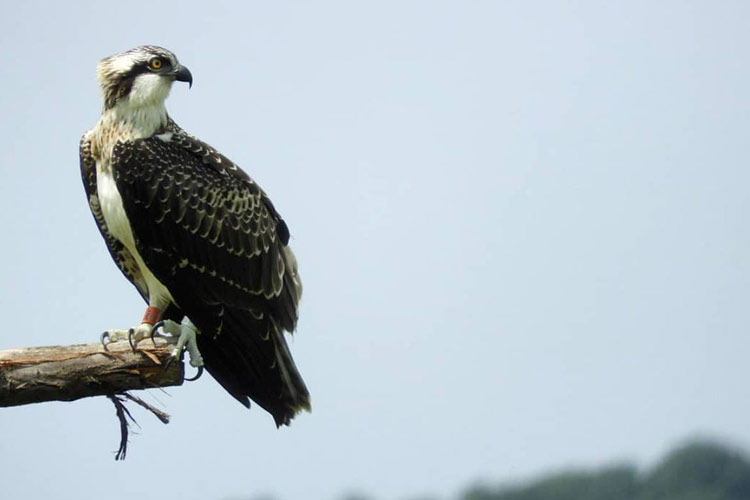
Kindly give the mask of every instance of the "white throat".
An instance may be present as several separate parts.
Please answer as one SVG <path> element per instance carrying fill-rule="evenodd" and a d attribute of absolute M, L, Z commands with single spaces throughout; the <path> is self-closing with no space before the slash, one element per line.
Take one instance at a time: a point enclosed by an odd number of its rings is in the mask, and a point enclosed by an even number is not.
<path fill-rule="evenodd" d="M 132 106 L 126 101 L 121 101 L 111 108 L 104 111 L 96 128 L 102 130 L 115 130 L 119 140 L 130 140 L 149 137 L 153 135 L 167 124 L 168 118 L 167 112 L 163 102 L 144 106 Z"/>
<path fill-rule="evenodd" d="M 148 137 L 153 135 L 167 124 L 168 118 L 164 103 L 171 89 L 172 81 L 155 74 L 145 74 L 137 76 L 128 95 L 118 100 L 112 108 L 105 109 L 97 126 L 101 130 L 117 130 L 118 140 L 129 140 Z"/>

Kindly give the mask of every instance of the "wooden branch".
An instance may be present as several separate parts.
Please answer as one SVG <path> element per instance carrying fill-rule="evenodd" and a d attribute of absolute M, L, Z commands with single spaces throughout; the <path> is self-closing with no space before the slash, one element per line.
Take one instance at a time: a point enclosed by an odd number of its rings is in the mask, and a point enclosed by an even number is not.
<path fill-rule="evenodd" d="M 109 343 L 106 351 L 101 343 L 45 347 L 33 347 L 0 351 L 0 407 L 4 407 L 51 401 L 71 401 L 86 397 L 118 394 L 130 390 L 181 385 L 184 377 L 184 367 L 181 361 L 167 362 L 177 339 L 157 337 L 153 343 L 150 339 L 139 342 L 134 352 L 127 341 Z"/>

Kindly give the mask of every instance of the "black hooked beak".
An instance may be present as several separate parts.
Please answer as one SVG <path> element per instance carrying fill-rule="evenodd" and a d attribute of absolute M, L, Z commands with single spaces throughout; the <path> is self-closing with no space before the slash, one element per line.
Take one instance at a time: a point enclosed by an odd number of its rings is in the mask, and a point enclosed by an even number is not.
<path fill-rule="evenodd" d="M 188 68 L 184 66 L 179 65 L 177 69 L 173 73 L 176 81 L 187 82 L 189 83 L 189 88 L 191 88 L 193 80 L 192 75 Z"/>

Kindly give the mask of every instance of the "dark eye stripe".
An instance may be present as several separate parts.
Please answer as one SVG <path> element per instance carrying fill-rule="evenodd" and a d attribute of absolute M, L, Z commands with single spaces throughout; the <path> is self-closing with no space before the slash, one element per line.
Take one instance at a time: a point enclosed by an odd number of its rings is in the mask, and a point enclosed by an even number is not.
<path fill-rule="evenodd" d="M 107 84 L 107 96 L 105 99 L 105 107 L 110 108 L 114 106 L 117 100 L 129 94 L 134 83 L 136 77 L 141 74 L 167 71 L 172 67 L 172 62 L 169 57 L 155 55 L 146 61 L 136 64 L 128 71 Z M 154 58 L 158 58 L 162 63 L 161 67 L 155 70 L 149 65 Z"/>
<path fill-rule="evenodd" d="M 121 76 L 119 80 L 123 81 L 135 78 L 139 74 L 143 73 L 148 70 L 148 62 L 134 65 L 129 71 Z"/>
<path fill-rule="evenodd" d="M 135 79 L 139 74 L 148 73 L 154 71 L 150 66 L 151 60 L 134 65 L 127 73 L 124 73 L 115 86 L 115 92 L 112 101 L 110 105 L 114 105 L 117 99 L 129 94 Z M 161 58 L 162 65 L 158 70 L 162 70 L 170 66 L 170 62 Z"/>

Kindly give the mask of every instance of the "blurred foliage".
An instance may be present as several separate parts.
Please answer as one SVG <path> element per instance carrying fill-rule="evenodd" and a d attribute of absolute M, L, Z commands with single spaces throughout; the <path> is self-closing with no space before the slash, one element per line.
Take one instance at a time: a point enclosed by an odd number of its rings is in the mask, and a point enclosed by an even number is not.
<path fill-rule="evenodd" d="M 745 456 L 737 451 L 712 443 L 695 443 L 675 450 L 658 466 L 644 477 L 643 490 L 638 500 L 659 500 L 663 499 L 678 500 L 737 500 L 750 499 L 750 464 Z"/>
<path fill-rule="evenodd" d="M 636 469 L 630 466 L 608 468 L 593 472 L 567 472 L 553 475 L 543 478 L 525 486 L 500 488 L 496 490 L 485 488 L 474 488 L 462 496 L 462 500 L 598 500 L 606 499 L 611 500 L 630 500 L 634 498 L 638 486 Z"/>
<path fill-rule="evenodd" d="M 743 453 L 724 445 L 703 441 L 693 441 L 674 450 L 653 468 L 639 472 L 635 466 L 629 464 L 615 465 L 593 470 L 575 470 L 547 475 L 525 484 L 490 486 L 485 484 L 472 487 L 455 500 L 750 500 L 750 462 Z M 373 500 L 370 496 L 357 492 L 349 492 L 339 500 Z M 425 496 L 414 500 L 438 500 L 437 496 Z M 257 496 L 252 500 L 261 500 Z"/>
<path fill-rule="evenodd" d="M 621 500 L 750 500 L 750 462 L 740 452 L 718 444 L 706 442 L 692 442 L 673 451 L 651 470 L 639 474 L 634 466 L 627 465 L 612 467 L 591 471 L 574 471 L 550 475 L 521 486 L 503 486 L 497 487 L 475 486 L 461 496 L 459 500 L 592 500 L 596 499 Z"/>

